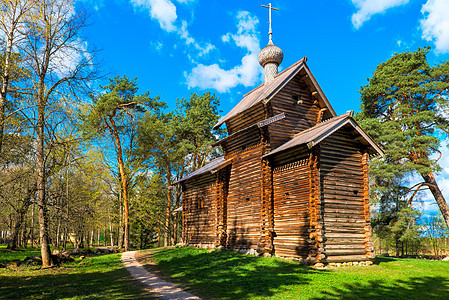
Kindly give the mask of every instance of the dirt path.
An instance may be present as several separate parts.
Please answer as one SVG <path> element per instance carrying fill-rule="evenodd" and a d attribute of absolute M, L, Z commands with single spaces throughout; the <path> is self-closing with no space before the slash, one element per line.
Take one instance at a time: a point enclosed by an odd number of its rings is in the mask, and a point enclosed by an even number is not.
<path fill-rule="evenodd" d="M 121 259 L 133 278 L 134 278 L 140 282 L 145 286 L 151 289 L 151 291 L 162 299 L 200 299 L 200 298 L 189 293 L 184 291 L 175 285 L 162 279 L 159 277 L 149 272 L 135 259 L 135 255 L 136 251 L 124 252 Z"/>

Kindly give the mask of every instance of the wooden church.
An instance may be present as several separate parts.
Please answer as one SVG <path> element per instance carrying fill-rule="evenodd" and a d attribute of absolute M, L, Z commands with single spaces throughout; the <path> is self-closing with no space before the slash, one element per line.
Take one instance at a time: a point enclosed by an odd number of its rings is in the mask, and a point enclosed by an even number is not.
<path fill-rule="evenodd" d="M 225 123 L 229 135 L 213 145 L 222 148 L 224 155 L 178 181 L 182 187 L 183 244 L 204 247 L 222 247 L 260 255 L 272 255 L 302 259 L 309 263 L 354 262 L 366 261 L 373 259 L 370 223 L 368 162 L 370 155 L 383 155 L 382 151 L 354 120 L 352 111 L 338 117 L 306 64 L 307 59 L 303 58 L 278 74 L 278 67 L 284 58 L 281 49 L 273 44 L 270 23 L 269 44 L 259 52 L 258 60 L 264 69 L 264 83 L 247 93 L 239 103 L 216 124 L 215 129 Z"/>

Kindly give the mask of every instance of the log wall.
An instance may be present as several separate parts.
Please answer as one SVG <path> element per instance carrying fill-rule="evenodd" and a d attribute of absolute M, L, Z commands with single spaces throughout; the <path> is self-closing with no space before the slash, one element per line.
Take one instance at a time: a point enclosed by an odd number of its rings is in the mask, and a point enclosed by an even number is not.
<path fill-rule="evenodd" d="M 266 117 L 264 108 L 264 104 L 261 102 L 256 104 L 252 107 L 243 112 L 232 117 L 226 121 L 226 126 L 229 136 L 235 132 L 246 128 L 256 123 L 265 119 Z"/>
<path fill-rule="evenodd" d="M 367 187 L 364 181 L 368 178 L 364 176 L 363 161 L 363 154 L 351 134 L 342 129 L 327 138 L 321 143 L 320 156 L 321 194 L 324 218 L 325 252 L 327 262 L 352 261 L 360 261 L 367 260 L 366 239 L 366 227 L 369 223 L 369 208 L 367 212 Z"/>
<path fill-rule="evenodd" d="M 184 243 L 191 244 L 214 244 L 216 237 L 217 196 L 216 180 L 214 175 L 209 173 L 195 178 L 186 182 L 183 194 L 182 204 L 183 208 L 183 235 Z"/>
<path fill-rule="evenodd" d="M 274 206 L 274 229 L 275 233 L 274 242 L 275 254 L 284 257 L 301 257 L 306 258 L 308 254 L 309 246 L 307 241 L 308 237 L 309 219 L 309 178 L 308 159 L 304 159 L 293 163 L 275 168 L 273 174 Z"/>
<path fill-rule="evenodd" d="M 292 136 L 304 130 L 316 125 L 319 111 L 319 108 L 316 103 L 307 84 L 301 79 L 301 75 L 297 74 L 270 102 L 273 116 L 274 115 L 284 112 L 286 117 L 284 119 L 269 125 L 270 141 L 270 145 L 272 149 L 276 148 L 292 138 Z M 293 95 L 297 95 L 297 98 L 293 99 Z M 296 103 L 301 100 L 301 104 Z"/>
<path fill-rule="evenodd" d="M 231 169 L 227 200 L 227 247 L 239 249 L 257 249 L 257 246 L 260 233 L 261 193 L 261 156 L 263 147 L 262 144 L 248 148 L 233 160 Z"/>
<path fill-rule="evenodd" d="M 253 147 L 259 144 L 261 139 L 260 134 L 260 130 L 255 126 L 243 131 L 236 136 L 231 137 L 222 144 L 225 154 L 225 158 L 228 159 L 233 156 L 237 154 L 245 152 L 247 148 Z"/>

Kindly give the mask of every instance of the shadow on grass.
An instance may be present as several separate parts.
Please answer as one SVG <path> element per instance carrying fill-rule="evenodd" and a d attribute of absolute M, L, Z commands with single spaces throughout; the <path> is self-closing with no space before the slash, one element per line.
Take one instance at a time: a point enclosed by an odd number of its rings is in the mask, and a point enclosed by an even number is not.
<path fill-rule="evenodd" d="M 0 263 L 5 264 L 10 261 L 16 259 L 22 260 L 29 256 L 40 256 L 40 251 L 39 251 L 35 249 L 20 249 L 12 250 L 4 249 L 0 249 Z"/>
<path fill-rule="evenodd" d="M 374 264 L 379 265 L 380 263 L 384 263 L 393 262 L 398 260 L 398 258 L 384 257 L 376 257 L 374 263 Z"/>
<path fill-rule="evenodd" d="M 421 277 L 409 278 L 405 280 L 397 280 L 392 283 L 387 283 L 382 280 L 369 280 L 355 284 L 344 284 L 340 287 L 330 287 L 328 291 L 322 292 L 322 295 L 312 299 L 399 299 L 449 299 L 449 282 L 448 278 L 438 276 L 434 277 L 429 276 L 427 277 Z"/>
<path fill-rule="evenodd" d="M 167 249 L 160 252 L 153 252 L 152 257 L 158 261 L 157 267 L 165 278 L 169 274 L 169 280 L 179 284 L 188 290 L 205 299 L 249 299 L 256 296 L 269 297 L 288 288 L 292 285 L 306 285 L 310 283 L 306 277 L 299 274 L 327 273 L 327 270 L 317 270 L 279 259 L 262 260 L 254 256 L 240 255 L 232 251 L 207 252 L 179 255 L 179 249 Z M 162 260 L 158 255 L 163 255 Z"/>
<path fill-rule="evenodd" d="M 98 262 L 93 262 L 91 267 L 75 264 L 65 265 L 64 268 L 56 268 L 44 270 L 33 270 L 22 268 L 15 271 L 11 271 L 4 276 L 0 275 L 0 299 L 60 299 L 64 298 L 89 299 L 150 299 L 149 294 L 129 278 L 129 274 L 125 268 L 117 265 L 121 262 L 100 261 Z"/>
<path fill-rule="evenodd" d="M 353 271 L 347 268 L 337 269 L 332 268 L 321 270 L 305 267 L 288 261 L 277 259 L 262 259 L 252 256 L 241 255 L 231 251 L 210 252 L 196 249 L 178 249 L 174 248 L 155 251 L 151 253 L 152 259 L 157 262 L 157 267 L 163 275 L 171 281 L 177 283 L 197 295 L 205 299 L 249 299 L 257 297 L 264 298 L 274 297 L 278 299 L 423 299 L 449 299 L 449 276 L 440 273 L 432 276 L 432 272 L 420 269 L 414 274 L 401 277 L 402 271 L 401 262 L 393 258 L 381 258 L 376 260 L 376 264 L 387 265 L 383 268 L 375 267 L 362 267 Z M 382 275 L 372 274 L 374 270 L 382 270 Z M 412 264 L 406 264 L 406 268 L 411 268 Z M 400 264 L 389 265 L 396 262 Z"/>

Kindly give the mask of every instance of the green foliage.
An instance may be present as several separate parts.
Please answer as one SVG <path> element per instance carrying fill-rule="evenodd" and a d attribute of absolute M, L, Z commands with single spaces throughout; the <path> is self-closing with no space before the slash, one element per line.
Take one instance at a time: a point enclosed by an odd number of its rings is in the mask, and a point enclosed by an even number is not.
<path fill-rule="evenodd" d="M 424 223 L 423 227 L 425 228 L 424 233 L 429 241 L 430 246 L 431 245 L 433 252 L 437 257 L 441 257 L 444 252 L 448 250 L 449 234 L 449 230 L 447 227 L 441 214 L 430 216 L 426 217 Z"/>
<path fill-rule="evenodd" d="M 219 118 L 218 109 L 219 101 L 217 97 L 210 93 L 206 93 L 199 95 L 193 92 L 189 99 L 182 98 L 178 100 L 176 112 L 162 113 L 151 115 L 146 115 L 139 124 L 139 132 L 138 136 L 139 146 L 138 153 L 144 157 L 148 166 L 159 168 L 162 172 L 166 172 L 167 167 L 172 171 L 171 175 L 175 175 L 179 179 L 184 175 L 187 170 L 194 171 L 204 165 L 208 159 L 216 157 L 217 153 L 210 147 L 221 135 L 222 131 L 212 129 L 213 125 L 217 122 Z"/>
<path fill-rule="evenodd" d="M 224 130 L 215 130 L 211 128 L 218 122 L 220 117 L 218 112 L 219 100 L 214 94 L 209 92 L 199 95 L 192 93 L 189 99 L 184 98 L 178 100 L 179 120 L 180 127 L 179 131 L 183 141 L 183 145 L 188 153 L 192 155 L 191 172 L 203 166 L 210 155 L 214 158 L 219 155 L 211 145 L 220 137 L 224 134 Z"/>
<path fill-rule="evenodd" d="M 111 122 L 114 119 L 119 132 L 123 132 L 130 121 L 127 117 L 133 118 L 133 114 L 142 113 L 149 109 L 158 109 L 167 106 L 163 103 L 157 101 L 160 97 L 151 98 L 148 91 L 141 95 L 137 95 L 138 88 L 137 79 L 131 80 L 124 75 L 123 77 L 117 76 L 109 79 L 109 84 L 101 87 L 104 91 L 100 95 L 96 96 L 91 95 L 93 104 L 90 107 L 88 114 L 80 117 L 85 120 L 84 125 L 87 132 L 102 132 L 107 129 L 111 130 L 112 125 Z"/>
<path fill-rule="evenodd" d="M 135 248 L 143 249 L 151 247 L 157 240 L 158 230 L 164 226 L 164 204 L 166 197 L 166 189 L 163 180 L 159 174 L 153 174 L 150 172 L 140 173 L 136 178 L 135 193 L 133 200 L 130 204 L 130 216 L 132 232 L 131 239 Z"/>
<path fill-rule="evenodd" d="M 440 145 L 440 140 L 436 134 L 438 132 L 449 133 L 449 123 L 445 115 L 448 108 L 448 103 L 444 97 L 448 95 L 449 81 L 449 61 L 432 67 L 428 64 L 426 56 L 431 48 L 420 49 L 414 52 L 406 52 L 394 55 L 387 61 L 379 65 L 367 85 L 361 88 L 362 112 L 358 114 L 357 118 L 361 125 L 384 149 L 386 156 L 385 162 L 375 161 L 373 171 L 374 175 L 388 178 L 409 172 L 417 171 L 420 175 L 441 170 L 436 160 L 430 159 L 430 155 L 437 151 Z"/>
<path fill-rule="evenodd" d="M 141 157 L 144 165 L 154 171 L 155 175 L 159 175 L 163 183 L 167 187 L 165 211 L 166 215 L 164 228 L 165 242 L 169 243 L 166 236 L 171 233 L 175 241 L 180 218 L 169 214 L 173 207 L 181 206 L 181 192 L 179 184 L 170 188 L 175 181 L 180 179 L 188 172 L 192 172 L 203 166 L 212 158 L 220 154 L 210 147 L 220 137 L 221 131 L 215 131 L 211 128 L 219 120 L 218 110 L 219 100 L 211 92 L 200 95 L 193 93 L 189 99 L 178 99 L 176 111 L 167 113 L 162 111 L 156 114 L 146 114 L 139 123 L 137 139 L 138 145 L 134 155 Z"/>
<path fill-rule="evenodd" d="M 367 267 L 352 267 L 330 268 L 321 270 L 301 266 L 297 262 L 276 258 L 264 258 L 239 254 L 232 251 L 210 251 L 202 249 L 188 248 L 174 248 L 153 250 L 138 253 L 142 257 L 149 256 L 164 276 L 181 285 L 195 294 L 205 299 L 387 299 L 442 299 L 449 289 L 449 262 L 402 259 L 380 258 L 376 260 L 375 265 Z"/>

